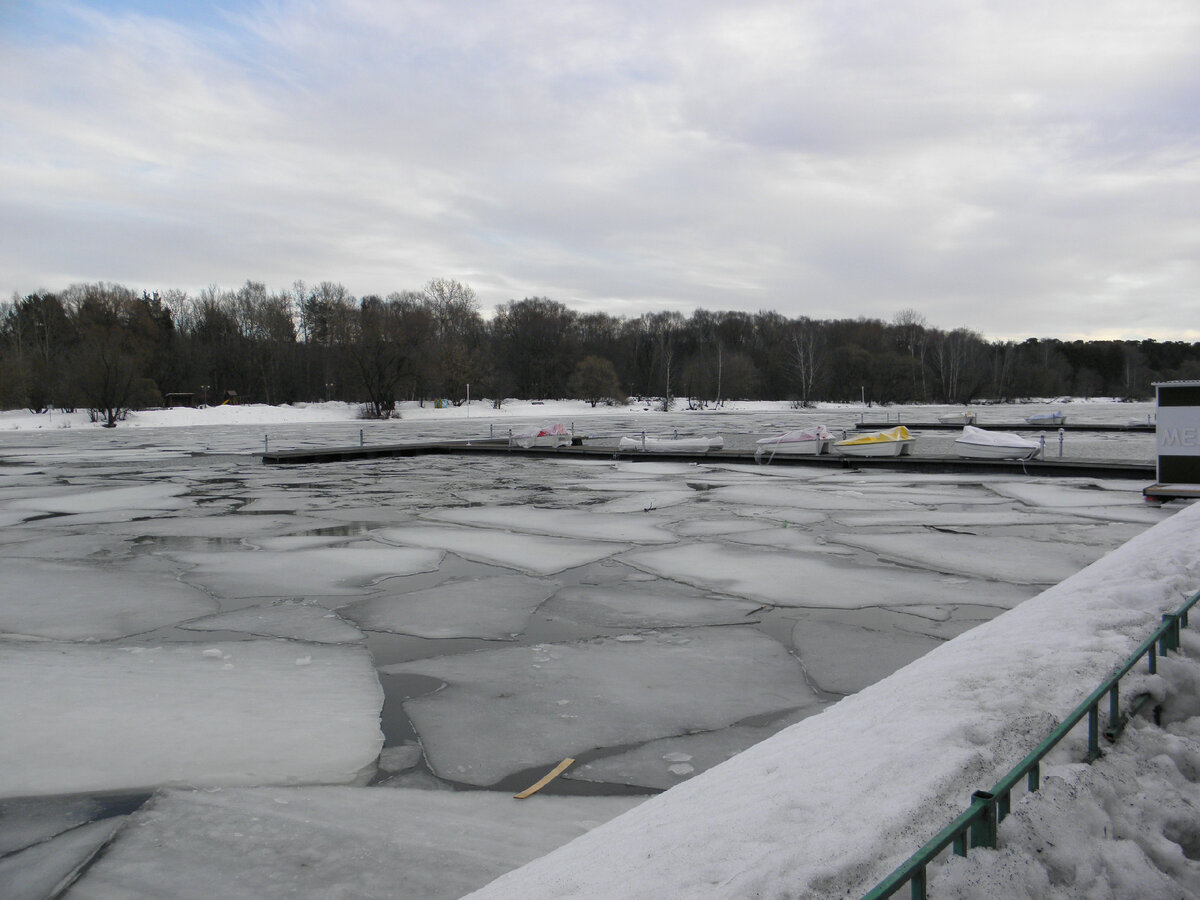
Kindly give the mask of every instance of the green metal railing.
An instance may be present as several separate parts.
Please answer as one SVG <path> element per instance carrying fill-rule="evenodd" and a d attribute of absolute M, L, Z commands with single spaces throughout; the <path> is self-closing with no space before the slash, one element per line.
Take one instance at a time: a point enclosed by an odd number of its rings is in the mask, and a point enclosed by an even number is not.
<path fill-rule="evenodd" d="M 1101 756 L 1100 735 L 1111 742 L 1121 733 L 1128 722 L 1151 699 L 1147 693 L 1135 696 L 1125 709 L 1121 709 L 1120 680 L 1144 657 L 1148 658 L 1149 674 L 1156 674 L 1158 656 L 1180 649 L 1180 630 L 1188 625 L 1188 613 L 1200 600 L 1200 591 L 1196 591 L 1175 613 L 1163 615 L 1161 625 L 1121 665 L 1027 756 L 989 791 L 977 791 L 972 795 L 970 806 L 904 863 L 864 896 L 862 900 L 883 900 L 896 894 L 906 883 L 911 885 L 911 900 L 926 900 L 926 867 L 950 845 L 957 856 L 967 856 L 969 846 L 996 849 L 998 824 L 1010 813 L 1012 792 L 1024 778 L 1030 793 L 1039 790 L 1041 777 L 1040 766 L 1042 759 L 1086 717 L 1088 721 L 1088 749 L 1085 760 L 1090 763 Z M 1100 725 L 1100 706 L 1108 696 L 1108 724 L 1102 732 Z"/>

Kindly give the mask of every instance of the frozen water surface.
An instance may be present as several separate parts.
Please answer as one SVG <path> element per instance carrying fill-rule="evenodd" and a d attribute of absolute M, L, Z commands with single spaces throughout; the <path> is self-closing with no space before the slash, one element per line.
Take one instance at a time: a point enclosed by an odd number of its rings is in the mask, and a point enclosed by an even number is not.
<path fill-rule="evenodd" d="M 833 534 L 829 540 L 870 551 L 882 558 L 932 571 L 1021 584 L 1055 584 L 1100 558 L 1109 548 L 1061 542 L 1052 543 L 1029 540 L 1011 536 L 951 534 L 942 532 L 900 534 Z M 1013 567 L 1013 559 L 1021 559 L 1020 568 Z"/>
<path fill-rule="evenodd" d="M 355 594 L 388 578 L 435 570 L 443 557 L 438 551 L 391 547 L 381 543 L 367 543 L 353 546 L 311 548 L 301 551 L 219 551 L 207 553 L 182 552 L 169 555 L 190 567 L 182 577 L 222 597 L 235 598 L 278 596 L 292 597 Z"/>
<path fill-rule="evenodd" d="M 90 821 L 101 813 L 101 805 L 91 798 L 62 798 L 42 799 L 38 798 L 0 801 L 0 857 L 43 841 Z"/>
<path fill-rule="evenodd" d="M 796 660 L 777 642 L 746 628 L 721 628 L 647 634 L 633 641 L 602 639 L 580 644 L 546 644 L 444 657 L 384 667 L 386 673 L 416 673 L 445 681 L 444 689 L 405 701 L 405 710 L 414 723 L 434 771 L 442 777 L 475 785 L 492 785 L 508 775 L 596 748 L 649 740 L 675 734 L 725 727 L 749 716 L 816 705 L 817 697 L 807 686 Z"/>
<path fill-rule="evenodd" d="M 281 637 L 299 641 L 322 643 L 348 643 L 363 640 L 363 633 L 323 606 L 309 602 L 294 600 L 279 600 L 271 603 L 200 618 L 182 625 L 184 629 L 202 631 L 233 631 L 260 636 Z"/>
<path fill-rule="evenodd" d="M 491 508 L 469 508 L 444 510 L 428 514 L 425 518 L 462 525 L 491 529 L 498 528 L 527 533 L 588 540 L 611 541 L 644 544 L 668 543 L 674 541 L 674 535 L 653 520 L 593 511 L 546 509 L 531 507 L 504 506 Z"/>
<path fill-rule="evenodd" d="M 729 624 L 745 624 L 751 615 L 761 608 L 759 604 L 727 599 L 712 599 L 695 590 L 689 591 L 657 584 L 633 584 L 597 587 L 585 586 L 567 588 L 560 591 L 543 607 L 542 612 L 553 619 L 612 628 L 661 628 Z"/>
<path fill-rule="evenodd" d="M 218 606 L 211 598 L 167 576 L 118 569 L 94 565 L 66 564 L 31 559 L 13 558 L 4 562 L 4 585 L 0 593 L 0 634 L 70 640 L 103 640 L 137 634 L 213 612 Z"/>
<path fill-rule="evenodd" d="M 483 639 L 511 639 L 523 630 L 532 612 L 559 587 L 557 582 L 521 576 L 502 576 L 469 581 L 443 583 L 437 586 L 400 595 L 379 596 L 342 607 L 338 611 L 364 629 L 414 635 L 427 638 L 475 637 Z"/>
<path fill-rule="evenodd" d="M 81 825 L 58 836 L 0 859 L 0 899 L 5 900 L 37 900 L 58 895 L 57 890 L 85 865 L 123 823 L 120 817 L 111 817 Z"/>
<path fill-rule="evenodd" d="M 89 428 L 0 433 L 0 627 L 56 642 L 0 639 L 0 766 L 7 777 L 0 794 L 51 795 L 175 781 L 212 784 L 367 779 L 378 748 L 381 684 L 369 655 L 410 667 L 383 679 L 397 725 L 393 748 L 414 764 L 385 783 L 429 788 L 489 782 L 577 754 L 579 778 L 560 778 L 541 794 L 677 784 L 789 720 L 883 676 L 919 652 L 1017 604 L 1036 590 L 1020 583 L 1032 558 L 1045 579 L 1094 557 L 1171 514 L 1141 502 L 1140 483 L 833 470 L 695 462 L 432 457 L 273 468 L 259 464 L 265 425 L 145 428 L 151 415 L 112 431 Z M 639 409 L 597 419 L 599 432 L 698 430 L 726 433 L 728 445 L 811 423 L 848 427 L 821 411 L 721 415 L 643 414 Z M 417 439 L 480 436 L 486 422 L 271 423 L 270 447 L 349 445 Z M 1068 436 L 1078 456 L 1151 458 L 1152 435 L 1101 441 Z M 772 672 L 791 670 L 783 703 L 766 701 L 756 664 L 764 658 Z M 324 642 L 361 640 L 340 615 L 354 614 L 369 631 L 364 646 L 328 646 Z M 294 598 L 331 598 L 340 616 Z M 344 789 L 366 804 L 381 788 Z M 457 767 L 495 770 L 472 783 Z M 515 642 L 509 651 L 480 647 L 499 638 Z M 428 772 L 419 740 L 445 781 Z M 20 598 L 31 590 L 43 599 L 36 610 Z M 637 678 L 663 685 L 648 697 Z M 443 861 L 461 835 L 436 848 Z"/>
<path fill-rule="evenodd" d="M 196 785 L 300 782 L 349 782 L 377 757 L 382 741 L 378 720 L 382 695 L 369 654 L 362 648 L 263 640 L 146 647 L 103 644 L 9 644 L 0 648 L 0 797 L 128 789 L 171 783 Z"/>
<path fill-rule="evenodd" d="M 635 806 L 642 797 L 538 797 L 522 803 L 506 795 L 418 790 L 317 787 L 285 789 L 227 789 L 209 793 L 172 791 L 159 794 L 124 828 L 104 855 L 70 891 L 77 900 L 130 900 L 161 895 L 168 884 L 170 896 L 179 900 L 310 898 L 453 900 Z"/>
<path fill-rule="evenodd" d="M 539 575 L 549 575 L 606 558 L 628 548 L 624 545 L 605 542 L 590 542 L 515 533 L 497 529 L 477 529 L 430 525 L 404 528 L 386 528 L 379 532 L 380 539 L 397 543 L 448 551 L 465 558 Z"/>
<path fill-rule="evenodd" d="M 632 565 L 663 577 L 781 607 L 852 608 L 931 603 L 952 604 L 967 594 L 975 598 L 988 597 L 995 605 L 1009 608 L 1031 594 L 1006 583 L 975 581 L 968 585 L 963 580 L 949 580 L 938 574 L 915 569 L 903 571 L 876 564 L 864 565 L 819 555 L 760 550 L 715 543 L 695 544 L 629 553 L 624 558 Z"/>

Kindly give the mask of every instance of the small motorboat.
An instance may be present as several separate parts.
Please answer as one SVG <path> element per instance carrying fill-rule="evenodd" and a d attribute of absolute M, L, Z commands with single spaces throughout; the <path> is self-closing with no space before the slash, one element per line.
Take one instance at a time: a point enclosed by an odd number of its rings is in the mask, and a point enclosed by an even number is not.
<path fill-rule="evenodd" d="M 723 448 L 723 437 L 667 438 L 644 436 L 633 437 L 625 436 L 619 440 L 619 449 L 624 452 L 693 453 L 702 453 Z"/>
<path fill-rule="evenodd" d="M 835 442 L 832 446 L 836 452 L 842 455 L 864 457 L 879 457 L 911 455 L 915 440 L 906 427 L 901 425 L 889 430 L 872 433 Z"/>
<path fill-rule="evenodd" d="M 1001 459 L 1033 459 L 1042 448 L 1041 443 L 1009 432 L 996 432 L 983 430 L 968 425 L 964 427 L 962 435 L 954 441 L 957 455 L 968 458 Z"/>
<path fill-rule="evenodd" d="M 1030 425 L 1039 426 L 1052 426 L 1063 425 L 1066 421 L 1066 414 L 1060 410 L 1055 412 L 1039 413 L 1026 417 L 1025 421 Z"/>
<path fill-rule="evenodd" d="M 533 447 L 562 447 L 571 445 L 571 435 L 563 424 L 559 423 L 548 426 L 535 426 L 518 433 L 512 434 L 509 439 L 509 445 L 527 449 Z"/>
<path fill-rule="evenodd" d="M 756 440 L 755 459 L 761 459 L 765 454 L 769 458 L 777 454 L 788 455 L 818 455 L 828 453 L 835 439 L 821 424 L 812 429 L 791 431 L 775 436 Z"/>
<path fill-rule="evenodd" d="M 976 413 L 968 409 L 960 412 L 947 413 L 938 417 L 939 423 L 948 424 L 975 425 L 976 419 Z"/>

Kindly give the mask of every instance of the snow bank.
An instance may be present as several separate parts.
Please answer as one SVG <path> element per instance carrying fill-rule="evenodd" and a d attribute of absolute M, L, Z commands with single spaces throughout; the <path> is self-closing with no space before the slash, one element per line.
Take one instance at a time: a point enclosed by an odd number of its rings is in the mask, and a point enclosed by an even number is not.
<path fill-rule="evenodd" d="M 643 896 L 732 897 L 859 897 L 964 809 L 972 790 L 990 788 L 1158 624 L 1162 613 L 1176 608 L 1200 581 L 1200 507 L 1192 505 L 1072 577 L 997 618 L 937 648 L 885 680 L 786 730 L 471 895 L 475 898 L 595 898 Z"/>

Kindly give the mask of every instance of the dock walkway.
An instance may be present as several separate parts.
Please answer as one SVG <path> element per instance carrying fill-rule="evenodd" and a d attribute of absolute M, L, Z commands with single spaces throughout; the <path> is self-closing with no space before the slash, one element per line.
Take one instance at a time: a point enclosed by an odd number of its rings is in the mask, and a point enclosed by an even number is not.
<path fill-rule="evenodd" d="M 264 464 L 287 465 L 343 462 L 394 457 L 412 457 L 428 455 L 506 455 L 539 458 L 568 459 L 616 459 L 632 461 L 711 462 L 758 464 L 753 451 L 713 450 L 703 453 L 623 451 L 612 447 L 578 444 L 557 448 L 522 448 L 509 445 L 506 439 L 467 441 L 447 441 L 267 451 L 260 456 Z M 1041 460 L 1007 460 L 969 459 L 952 456 L 848 457 L 836 454 L 810 455 L 781 455 L 762 459 L 761 464 L 819 467 L 831 469 L 885 469 L 933 473 L 958 473 L 987 472 L 1046 476 L 1154 479 L 1156 472 L 1155 464 L 1117 460 L 1057 458 Z"/>

